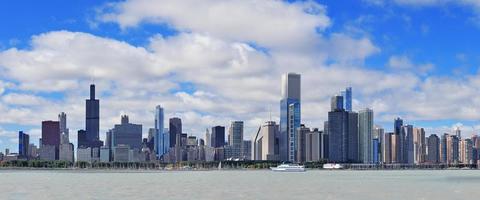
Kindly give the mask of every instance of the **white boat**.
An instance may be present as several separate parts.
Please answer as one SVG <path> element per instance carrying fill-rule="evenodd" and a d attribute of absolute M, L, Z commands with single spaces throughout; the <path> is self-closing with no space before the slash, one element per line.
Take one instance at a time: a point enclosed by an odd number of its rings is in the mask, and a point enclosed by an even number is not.
<path fill-rule="evenodd" d="M 273 171 L 278 172 L 305 172 L 305 167 L 297 164 L 282 164 L 276 167 L 273 167 L 269 168 Z"/>
<path fill-rule="evenodd" d="M 328 164 L 325 164 L 323 165 L 323 169 L 343 169 L 343 166 L 340 164 L 326 163 Z"/>

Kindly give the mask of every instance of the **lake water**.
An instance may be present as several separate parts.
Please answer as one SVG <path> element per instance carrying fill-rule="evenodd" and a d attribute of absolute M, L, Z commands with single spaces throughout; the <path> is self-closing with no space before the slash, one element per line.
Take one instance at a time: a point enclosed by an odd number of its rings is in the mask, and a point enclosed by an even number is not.
<path fill-rule="evenodd" d="M 220 199 L 269 199 L 273 200 L 288 199 L 353 199 L 357 200 L 388 199 L 406 200 L 411 199 L 478 199 L 480 195 L 480 170 L 453 170 L 425 171 L 421 170 L 401 171 L 327 171 L 313 170 L 302 173 L 277 173 L 265 170 L 251 171 L 184 171 L 180 172 L 120 171 L 38 171 L 0 170 L 0 200 L 47 199 L 78 200 L 93 199 L 105 200 L 128 199 L 150 199 L 167 200 L 184 199 L 188 200 L 195 199 L 215 200 Z"/>

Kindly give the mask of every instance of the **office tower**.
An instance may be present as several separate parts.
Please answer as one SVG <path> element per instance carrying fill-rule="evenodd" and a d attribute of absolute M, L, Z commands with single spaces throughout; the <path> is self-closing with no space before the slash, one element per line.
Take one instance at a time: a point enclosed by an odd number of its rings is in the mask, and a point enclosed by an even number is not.
<path fill-rule="evenodd" d="M 58 161 L 58 153 L 60 142 L 60 129 L 59 122 L 57 121 L 42 121 L 42 148 L 46 146 L 52 146 L 54 150 L 53 152 L 51 151 L 47 152 L 54 155 L 51 155 L 45 156 L 50 158 L 54 157 L 56 161 L 57 159 Z"/>
<path fill-rule="evenodd" d="M 89 146 L 89 142 L 87 140 L 86 131 L 84 130 L 78 130 L 77 133 L 77 148 L 85 148 Z"/>
<path fill-rule="evenodd" d="M 451 135 L 446 138 L 446 154 L 447 158 L 446 161 L 449 165 L 450 164 L 458 163 L 459 159 L 459 140 L 457 136 L 455 135 Z"/>
<path fill-rule="evenodd" d="M 212 127 L 212 131 L 211 140 L 212 147 L 216 148 L 223 147 L 225 144 L 225 127 L 221 126 L 214 126 L 216 127 Z"/>
<path fill-rule="evenodd" d="M 392 155 L 392 162 L 395 163 L 404 163 L 405 160 L 404 159 L 405 149 L 404 151 L 405 146 L 404 142 L 405 138 L 405 133 L 402 129 L 403 125 L 403 120 L 399 118 L 396 118 L 394 121 L 394 135 L 398 135 L 394 137 L 395 141 L 392 140 L 392 148 L 394 145 L 396 149 L 392 149 L 392 152 L 395 152 L 396 155 Z"/>
<path fill-rule="evenodd" d="M 228 136 L 229 146 L 231 146 L 232 152 L 231 156 L 235 158 L 240 158 L 242 157 L 243 145 L 243 135 L 244 125 L 243 121 L 233 121 L 230 126 Z"/>
<path fill-rule="evenodd" d="M 157 130 L 154 128 L 149 128 L 147 138 L 144 138 L 145 142 L 145 146 L 149 149 L 150 152 L 155 152 L 154 155 L 157 156 L 158 149 L 157 148 L 157 144 L 158 146 L 156 139 Z M 163 134 L 163 129 L 162 132 Z"/>
<path fill-rule="evenodd" d="M 405 125 L 407 126 L 402 126 L 402 130 L 404 138 L 403 149 L 403 158 L 402 163 L 413 164 L 414 164 L 414 152 L 413 133 L 413 126 L 411 125 Z"/>
<path fill-rule="evenodd" d="M 66 113 L 63 112 L 58 115 L 59 126 L 60 130 L 60 143 L 58 153 L 59 154 L 58 159 L 64 161 L 74 162 L 74 147 L 72 143 L 70 143 L 69 138 L 69 130 L 67 127 L 67 117 Z"/>
<path fill-rule="evenodd" d="M 358 117 L 359 141 L 359 154 L 360 162 L 367 163 L 372 163 L 373 161 L 374 151 L 372 141 L 373 143 L 373 129 L 374 131 L 373 122 L 373 110 L 367 108 L 367 109 L 359 111 Z"/>
<path fill-rule="evenodd" d="M 461 131 L 460 127 L 457 126 L 455 129 L 455 134 L 459 140 L 463 138 L 461 136 Z"/>
<path fill-rule="evenodd" d="M 352 112 L 347 112 L 343 109 L 336 109 L 328 113 L 328 129 L 327 129 L 329 141 L 328 143 L 329 149 L 329 160 L 333 162 L 358 162 L 359 158 L 358 139 L 359 141 L 358 130 L 358 113 Z M 332 98 L 332 101 L 337 101 L 337 98 Z"/>
<path fill-rule="evenodd" d="M 445 133 L 441 136 L 440 147 L 440 162 L 443 163 L 447 163 L 447 139 L 449 136 L 449 134 Z"/>
<path fill-rule="evenodd" d="M 288 118 L 289 119 L 293 119 L 293 123 L 289 123 L 287 130 L 288 134 L 288 146 L 287 144 L 288 150 L 288 160 L 293 163 L 296 159 L 296 152 L 299 148 L 299 144 L 297 144 L 297 129 L 300 127 L 297 127 L 297 123 L 300 123 L 299 118 L 300 120 L 300 104 L 298 103 L 293 103 L 289 105 Z"/>
<path fill-rule="evenodd" d="M 373 134 L 373 138 L 376 139 L 378 139 L 379 145 L 379 150 L 378 152 L 379 162 L 383 162 L 383 157 L 384 159 L 383 152 L 383 145 L 385 140 L 384 136 L 384 129 L 382 127 L 375 125 L 377 126 L 374 126 Z M 375 155 L 375 152 L 374 153 Z"/>
<path fill-rule="evenodd" d="M 98 147 L 102 146 L 102 145 L 99 139 L 99 128 L 100 124 L 99 117 L 99 100 L 95 98 L 95 85 L 91 83 L 90 88 L 90 98 L 86 100 L 86 138 L 89 144 L 86 146 L 91 147 Z"/>
<path fill-rule="evenodd" d="M 188 147 L 189 146 L 198 146 L 198 142 L 196 136 L 187 136 L 187 142 L 186 146 Z"/>
<path fill-rule="evenodd" d="M 307 135 L 310 131 L 309 127 L 308 129 L 304 124 L 300 124 L 302 125 L 298 128 L 297 129 L 297 134 L 296 132 L 297 137 L 297 141 L 296 141 L 298 148 L 296 152 L 297 153 L 295 162 L 296 161 L 298 163 L 304 163 L 306 160 L 306 139 Z"/>
<path fill-rule="evenodd" d="M 110 153 L 111 149 L 105 146 L 104 146 L 100 148 L 100 162 L 109 162 L 111 161 L 111 157 Z"/>
<path fill-rule="evenodd" d="M 329 135 L 329 162 L 347 162 L 348 143 L 348 113 L 342 110 L 338 110 L 336 111 L 332 111 L 328 113 L 328 127 L 327 131 Z"/>
<path fill-rule="evenodd" d="M 372 163 L 378 163 L 380 162 L 379 155 L 380 155 L 379 152 L 380 147 L 379 138 L 375 138 L 373 139 L 372 140 L 372 146 L 373 152 L 372 159 Z"/>
<path fill-rule="evenodd" d="M 358 146 L 359 141 L 358 118 L 358 113 L 354 112 L 348 112 L 348 128 L 347 132 L 348 136 L 348 146 L 347 144 L 348 154 L 347 160 L 348 162 L 352 162 L 354 163 L 359 162 L 359 144 Z"/>
<path fill-rule="evenodd" d="M 29 156 L 29 145 L 30 147 L 29 139 L 29 135 L 23 132 L 24 131 L 19 131 L 18 149 L 18 153 L 19 157 L 24 158 L 28 158 Z"/>
<path fill-rule="evenodd" d="M 142 146 L 142 125 L 138 124 L 133 124 L 129 122 L 129 119 L 127 115 L 123 115 L 122 117 L 121 115 L 121 124 L 116 124 L 112 130 L 111 128 L 112 136 L 112 147 L 116 147 L 120 145 L 125 145 L 129 147 L 130 149 L 134 149 L 141 150 Z"/>
<path fill-rule="evenodd" d="M 209 131 L 208 127 L 206 130 L 205 137 L 206 146 L 211 147 L 211 136 L 209 132 Z"/>
<path fill-rule="evenodd" d="M 423 128 L 414 128 L 413 131 L 414 135 L 413 136 L 414 156 L 414 163 L 417 164 L 424 163 L 426 158 L 426 149 L 425 132 Z"/>
<path fill-rule="evenodd" d="M 67 127 L 67 117 L 66 113 L 63 112 L 58 115 L 58 119 L 60 124 L 61 142 L 62 143 L 69 143 L 69 129 Z"/>
<path fill-rule="evenodd" d="M 324 141 L 323 147 L 324 151 L 324 158 L 327 159 L 329 158 L 329 140 L 328 125 L 328 121 L 326 121 L 325 120 L 323 129 Z"/>
<path fill-rule="evenodd" d="M 344 110 L 345 110 L 343 106 L 344 99 L 343 101 L 343 99 L 344 97 L 340 95 L 336 95 L 331 98 L 331 111 Z"/>
<path fill-rule="evenodd" d="M 345 91 L 343 96 L 344 98 L 344 103 L 345 101 L 344 107 L 347 112 L 352 112 L 352 89 L 351 87 L 347 87 Z"/>
<path fill-rule="evenodd" d="M 166 133 L 162 132 L 164 131 L 164 108 L 163 108 L 159 105 L 157 105 L 155 109 L 154 122 L 155 126 L 154 143 L 154 151 L 156 152 L 157 158 L 158 158 L 164 154 L 165 144 L 166 141 L 162 140 L 166 137 L 162 136 Z"/>
<path fill-rule="evenodd" d="M 325 136 L 322 131 L 320 131 L 316 128 L 312 130 L 314 131 L 309 131 L 306 133 L 305 140 L 305 161 L 308 162 L 315 162 L 320 161 L 325 158 L 324 146 Z"/>
<path fill-rule="evenodd" d="M 398 147 L 401 145 L 400 142 L 400 135 L 394 134 L 392 134 L 391 137 L 391 162 L 394 163 L 402 163 L 400 157 L 402 154 L 398 151 L 402 148 Z"/>
<path fill-rule="evenodd" d="M 180 134 L 180 146 L 183 147 L 187 146 L 187 137 L 188 137 L 187 133 L 184 133 Z"/>
<path fill-rule="evenodd" d="M 385 133 L 383 137 L 383 141 L 381 145 L 382 147 L 382 162 L 386 164 L 388 164 L 392 163 L 392 136 L 395 134 L 391 133 Z"/>
<path fill-rule="evenodd" d="M 252 156 L 252 141 L 250 140 L 244 140 L 243 143 L 243 154 L 242 158 L 246 160 L 251 160 Z"/>
<path fill-rule="evenodd" d="M 180 118 L 174 117 L 176 118 L 170 118 L 169 121 L 169 134 L 170 146 L 171 148 L 176 146 L 177 134 L 179 137 L 182 133 L 182 123 Z"/>
<path fill-rule="evenodd" d="M 279 146 L 279 150 L 280 160 L 285 161 L 293 161 L 294 157 L 296 139 L 295 135 L 295 131 L 299 126 L 300 128 L 301 116 L 300 104 L 301 100 L 301 78 L 300 74 L 290 73 L 282 75 L 282 86 L 281 90 L 282 94 L 282 98 L 280 102 L 280 125 Z M 289 119 L 289 117 L 294 117 L 293 119 Z M 293 113 L 291 112 L 293 109 Z"/>
<path fill-rule="evenodd" d="M 276 149 L 276 141 L 279 134 L 280 134 L 279 127 L 274 121 L 268 121 L 263 125 L 259 127 L 256 134 L 254 135 L 252 149 L 253 147 L 253 151 L 252 160 L 279 160 L 279 153 Z"/>
<path fill-rule="evenodd" d="M 459 161 L 464 164 L 473 164 L 473 143 L 471 139 L 465 138 L 460 141 L 459 152 Z"/>
<path fill-rule="evenodd" d="M 439 163 L 440 161 L 440 138 L 435 134 L 431 134 L 427 139 L 428 146 L 427 147 L 427 156 L 426 161 L 429 163 Z"/>

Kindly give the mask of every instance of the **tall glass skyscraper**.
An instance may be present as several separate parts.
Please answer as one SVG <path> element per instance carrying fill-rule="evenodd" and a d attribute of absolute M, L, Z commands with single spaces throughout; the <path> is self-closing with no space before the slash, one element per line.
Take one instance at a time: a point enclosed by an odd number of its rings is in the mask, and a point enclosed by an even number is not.
<path fill-rule="evenodd" d="M 90 88 L 90 98 L 86 100 L 86 138 L 88 145 L 88 147 L 99 147 L 103 145 L 101 143 L 100 145 L 99 136 L 99 100 L 95 98 L 95 85 L 91 83 Z"/>
<path fill-rule="evenodd" d="M 280 125 L 279 146 L 279 150 L 280 160 L 285 161 L 295 161 L 296 149 L 297 149 L 296 140 L 296 129 L 300 127 L 301 115 L 301 78 L 300 74 L 289 73 L 282 76 L 282 98 L 280 102 Z"/>
<path fill-rule="evenodd" d="M 345 91 L 344 98 L 345 106 L 344 106 L 346 111 L 348 112 L 352 112 L 352 87 L 347 87 Z"/>
<path fill-rule="evenodd" d="M 164 125 L 164 108 L 159 105 L 157 105 L 155 109 L 155 135 L 154 142 L 155 140 L 154 149 L 159 159 L 162 156 L 166 153 L 167 153 L 170 146 L 169 134 L 163 131 L 165 130 Z"/>
<path fill-rule="evenodd" d="M 359 130 L 359 153 L 360 161 L 364 163 L 370 163 L 374 162 L 373 157 L 374 155 L 373 150 L 374 150 L 372 142 L 373 142 L 373 129 L 374 131 L 373 122 L 373 110 L 367 108 L 363 110 L 359 111 L 359 124 L 358 122 Z"/>
<path fill-rule="evenodd" d="M 29 154 L 29 135 L 24 133 L 25 132 L 21 131 L 19 133 L 19 139 L 18 150 L 19 156 L 21 156 L 23 158 L 27 158 Z"/>

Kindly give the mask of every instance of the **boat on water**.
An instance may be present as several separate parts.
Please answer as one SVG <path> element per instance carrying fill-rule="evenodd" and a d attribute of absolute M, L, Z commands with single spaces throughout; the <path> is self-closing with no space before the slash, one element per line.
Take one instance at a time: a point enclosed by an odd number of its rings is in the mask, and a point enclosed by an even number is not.
<path fill-rule="evenodd" d="M 269 168 L 273 171 L 278 172 L 306 172 L 305 167 L 297 164 L 282 164 L 276 167 L 273 167 Z"/>
<path fill-rule="evenodd" d="M 343 169 L 343 165 L 340 164 L 328 163 L 323 165 L 323 169 Z"/>

